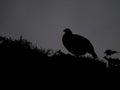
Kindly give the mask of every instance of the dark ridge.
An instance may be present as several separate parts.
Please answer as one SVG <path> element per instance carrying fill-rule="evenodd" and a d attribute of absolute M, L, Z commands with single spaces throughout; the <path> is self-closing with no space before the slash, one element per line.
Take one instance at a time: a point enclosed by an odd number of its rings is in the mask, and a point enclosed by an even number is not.
<path fill-rule="evenodd" d="M 0 58 L 2 69 L 3 71 L 8 73 L 9 74 L 12 72 L 21 74 L 22 73 L 29 73 L 32 75 L 34 74 L 49 75 L 54 73 L 54 75 L 58 74 L 62 75 L 64 74 L 76 76 L 77 75 L 81 75 L 85 73 L 89 73 L 86 75 L 95 74 L 93 75 L 105 73 L 107 74 L 110 73 L 119 73 L 120 67 L 120 59 L 115 65 L 114 62 L 116 60 L 108 58 L 107 59 L 105 58 L 110 63 L 109 67 L 106 67 L 106 63 L 98 59 L 95 59 L 91 57 L 76 57 L 69 54 L 65 54 L 61 51 L 59 50 L 55 52 L 49 49 L 48 50 L 40 48 L 40 49 L 32 45 L 32 43 L 21 37 L 17 40 L 14 40 L 10 38 L 0 36 Z M 113 62 L 110 62 L 111 61 Z"/>

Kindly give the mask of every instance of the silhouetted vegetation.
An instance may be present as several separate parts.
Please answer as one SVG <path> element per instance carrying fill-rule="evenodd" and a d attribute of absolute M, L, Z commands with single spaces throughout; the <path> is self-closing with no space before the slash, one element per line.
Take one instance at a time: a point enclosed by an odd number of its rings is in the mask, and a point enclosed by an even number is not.
<path fill-rule="evenodd" d="M 104 73 L 119 72 L 120 66 L 120 60 L 118 59 L 116 60 L 112 58 L 109 58 L 105 57 L 105 58 L 109 63 L 109 67 L 106 67 L 106 63 L 101 60 L 98 59 L 94 59 L 91 57 L 84 56 L 78 57 L 73 56 L 69 54 L 66 54 L 59 50 L 55 52 L 49 49 L 48 50 L 40 48 L 40 49 L 32 45 L 32 43 L 22 38 L 22 35 L 19 40 L 14 40 L 10 38 L 4 37 L 0 37 L 0 59 L 2 63 L 2 68 L 3 68 L 7 70 L 14 70 L 19 71 L 21 70 L 25 72 L 31 71 L 31 70 L 39 72 L 47 72 L 50 74 L 51 72 L 72 73 L 76 74 L 85 72 L 90 73 Z"/>
<path fill-rule="evenodd" d="M 111 49 L 107 49 L 104 53 L 107 55 L 105 56 L 110 56 L 117 53 L 120 53 L 120 52 L 109 50 Z"/>

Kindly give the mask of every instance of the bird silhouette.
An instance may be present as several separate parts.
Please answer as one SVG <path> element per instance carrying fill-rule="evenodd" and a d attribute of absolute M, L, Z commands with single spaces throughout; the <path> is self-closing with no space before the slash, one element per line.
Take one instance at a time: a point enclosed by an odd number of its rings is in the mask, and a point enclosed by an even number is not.
<path fill-rule="evenodd" d="M 120 53 L 120 52 L 109 50 L 111 49 L 107 49 L 104 53 L 107 55 L 105 56 L 110 56 L 116 53 Z"/>
<path fill-rule="evenodd" d="M 64 29 L 65 34 L 63 35 L 62 40 L 63 44 L 67 50 L 73 54 L 78 57 L 81 55 L 85 55 L 87 53 L 91 54 L 94 58 L 97 58 L 97 56 L 95 52 L 94 53 L 94 48 L 90 41 L 84 37 L 79 35 L 73 34 L 72 35 L 72 31 L 68 28 Z"/>

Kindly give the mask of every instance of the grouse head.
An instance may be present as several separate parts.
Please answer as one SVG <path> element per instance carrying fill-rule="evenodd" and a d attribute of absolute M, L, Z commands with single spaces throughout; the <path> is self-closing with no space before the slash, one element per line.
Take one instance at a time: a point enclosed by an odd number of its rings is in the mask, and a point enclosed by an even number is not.
<path fill-rule="evenodd" d="M 64 29 L 65 34 L 72 34 L 72 32 L 69 28 L 65 28 L 67 29 Z"/>

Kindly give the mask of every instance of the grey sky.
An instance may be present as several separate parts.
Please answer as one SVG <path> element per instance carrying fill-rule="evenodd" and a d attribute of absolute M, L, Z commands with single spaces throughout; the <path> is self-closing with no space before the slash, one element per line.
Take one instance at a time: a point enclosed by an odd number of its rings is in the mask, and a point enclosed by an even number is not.
<path fill-rule="evenodd" d="M 62 44 L 61 38 L 62 38 L 63 33 L 63 29 L 67 27 L 72 29 L 73 33 L 79 34 L 86 37 L 87 38 L 92 42 L 95 48 L 96 53 L 101 57 L 103 54 L 104 50 L 109 49 L 120 51 L 120 42 L 119 38 L 120 32 L 120 1 L 118 0 L 0 0 L 0 35 L 5 36 L 9 36 L 13 38 L 19 38 L 20 35 L 23 35 L 23 37 L 42 47 L 49 48 L 56 50 L 60 49 L 65 52 L 67 52 L 67 51 Z M 120 58 L 120 53 L 117 57 L 119 56 Z"/>

